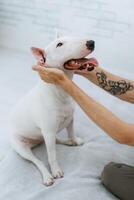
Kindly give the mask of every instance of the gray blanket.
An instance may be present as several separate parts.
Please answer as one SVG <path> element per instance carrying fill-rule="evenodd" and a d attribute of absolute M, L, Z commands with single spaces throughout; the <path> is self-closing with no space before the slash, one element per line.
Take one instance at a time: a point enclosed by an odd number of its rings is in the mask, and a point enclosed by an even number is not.
<path fill-rule="evenodd" d="M 1 161 L 0 168 L 0 200 L 37 200 L 35 199 L 41 200 L 45 199 L 50 200 L 74 200 L 75 198 L 78 200 L 89 200 L 87 199 L 96 200 L 112 200 L 116 198 L 111 195 L 103 186 L 100 179 L 101 173 L 103 169 L 104 165 L 111 161 L 118 162 L 124 162 L 128 164 L 134 164 L 132 158 L 134 153 L 132 148 L 126 146 L 120 145 L 113 141 L 103 134 L 96 127 L 96 132 L 95 134 L 93 125 L 88 125 L 84 122 L 80 127 L 80 122 L 84 116 L 82 115 L 77 118 L 76 127 L 75 129 L 79 136 L 84 137 L 85 141 L 85 145 L 78 147 L 69 147 L 61 145 L 57 145 L 57 153 L 59 162 L 61 166 L 64 170 L 65 174 L 64 178 L 56 180 L 55 184 L 50 187 L 45 187 L 42 183 L 41 175 L 33 164 L 23 159 L 12 150 L 11 149 L 5 158 Z M 34 149 L 34 153 L 48 166 L 45 145 L 43 144 Z"/>
<path fill-rule="evenodd" d="M 75 131 L 77 135 L 84 138 L 85 144 L 79 147 L 69 147 L 61 145 L 56 145 L 58 160 L 65 174 L 64 179 L 58 179 L 52 187 L 45 187 L 42 183 L 41 175 L 33 164 L 23 159 L 12 150 L 7 143 L 8 138 L 6 132 L 11 132 L 7 122 L 9 111 L 14 106 L 21 96 L 23 96 L 36 81 L 32 79 L 36 76 L 31 73 L 31 69 L 27 69 L 31 64 L 27 57 L 22 57 L 22 55 L 12 53 L 11 56 L 12 60 L 7 60 L 7 51 L 1 53 L 1 67 L 4 63 L 4 67 L 0 68 L 0 80 L 1 82 L 0 87 L 4 87 L 1 91 L 0 106 L 1 113 L 0 117 L 1 121 L 0 150 L 0 158 L 3 158 L 0 163 L 0 200 L 56 200 L 90 200 L 112 200 L 117 199 L 107 191 L 103 186 L 100 179 L 102 170 L 107 163 L 112 161 L 115 162 L 122 162 L 127 164 L 134 165 L 134 149 L 125 145 L 120 145 L 111 139 L 92 122 L 85 115 L 78 107 L 76 107 L 75 118 Z M 132 122 L 134 121 L 134 106 L 116 99 L 97 88 L 80 77 L 76 77 L 75 82 L 89 94 L 107 107 L 125 121 Z M 34 153 L 43 161 L 48 168 L 48 162 L 47 162 L 45 145 L 43 144 L 34 149 Z M 10 63 L 12 63 L 12 70 L 7 75 L 7 72 L 11 67 Z M 65 130 L 59 136 L 63 135 L 65 138 Z M 122 73 L 126 78 L 126 72 Z M 127 77 L 131 79 L 131 74 Z"/>

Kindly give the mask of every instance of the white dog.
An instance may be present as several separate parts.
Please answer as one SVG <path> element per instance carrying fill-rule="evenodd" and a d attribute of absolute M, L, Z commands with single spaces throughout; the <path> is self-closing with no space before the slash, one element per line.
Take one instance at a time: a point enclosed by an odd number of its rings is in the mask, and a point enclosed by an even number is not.
<path fill-rule="evenodd" d="M 26 95 L 16 107 L 13 113 L 12 120 L 14 130 L 14 134 L 12 136 L 12 146 L 18 154 L 19 154 L 24 158 L 34 163 L 37 167 L 41 173 L 43 178 L 43 183 L 48 186 L 54 183 L 54 178 L 58 178 L 63 177 L 63 172 L 59 166 L 56 157 L 56 151 L 55 147 L 56 143 L 56 134 L 63 129 L 66 128 L 68 133 L 68 141 L 61 141 L 57 139 L 58 143 L 69 145 L 80 145 L 83 143 L 82 140 L 74 135 L 73 124 L 73 105 L 72 98 L 58 86 L 51 84 L 45 83 L 44 81 L 40 80 L 39 84 L 34 88 Z M 64 64 L 71 59 L 75 62 L 81 58 L 83 58 L 83 64 L 85 61 L 84 57 L 93 51 L 94 47 L 94 41 L 90 40 L 75 38 L 65 37 L 61 37 L 63 38 L 58 38 L 54 41 L 44 50 L 36 48 L 32 48 L 33 53 L 37 60 L 42 59 L 42 55 L 44 58 L 46 68 L 47 67 L 53 67 L 58 68 L 64 71 L 71 80 L 73 76 L 73 71 L 65 70 Z M 40 144 L 43 140 L 45 141 L 51 173 L 48 171 L 41 161 L 34 156 L 31 149 L 38 144 Z M 86 63 L 86 67 L 90 65 Z"/>

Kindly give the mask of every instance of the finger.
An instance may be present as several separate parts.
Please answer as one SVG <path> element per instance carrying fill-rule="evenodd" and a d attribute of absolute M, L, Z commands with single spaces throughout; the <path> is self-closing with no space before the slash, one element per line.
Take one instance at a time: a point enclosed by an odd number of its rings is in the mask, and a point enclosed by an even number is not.
<path fill-rule="evenodd" d="M 74 72 L 74 75 L 82 75 L 77 72 Z"/>
<path fill-rule="evenodd" d="M 45 63 L 40 61 L 39 62 L 38 60 L 37 65 L 45 67 Z"/>
<path fill-rule="evenodd" d="M 82 71 L 78 72 L 80 71 L 75 71 L 74 74 L 78 75 L 82 75 L 80 76 L 87 74 L 87 72 L 80 72 Z"/>
<path fill-rule="evenodd" d="M 40 74 L 40 78 L 44 81 L 50 83 L 50 79 L 47 77 L 46 76 L 44 77 L 45 76 Z"/>
<path fill-rule="evenodd" d="M 33 65 L 32 68 L 34 71 L 38 71 L 38 65 Z"/>
<path fill-rule="evenodd" d="M 79 74 L 77 75 L 81 74 L 81 72 L 75 71 L 74 70 L 74 74 Z"/>
<path fill-rule="evenodd" d="M 45 68 L 39 65 L 35 65 L 31 67 L 33 68 L 32 69 L 35 71 L 41 72 L 46 71 L 43 69 Z"/>

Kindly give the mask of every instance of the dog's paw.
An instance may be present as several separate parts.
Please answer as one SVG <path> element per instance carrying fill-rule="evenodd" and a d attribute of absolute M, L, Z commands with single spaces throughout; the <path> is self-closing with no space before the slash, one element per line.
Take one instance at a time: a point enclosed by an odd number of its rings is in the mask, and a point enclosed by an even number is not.
<path fill-rule="evenodd" d="M 43 184 L 46 186 L 51 186 L 54 182 L 54 178 L 52 177 L 54 176 L 49 175 L 45 176 L 45 178 L 43 180 Z"/>
<path fill-rule="evenodd" d="M 79 137 L 75 137 L 74 139 L 71 139 L 66 142 L 66 145 L 73 146 L 79 146 L 84 144 L 84 143 L 83 139 Z"/>
<path fill-rule="evenodd" d="M 51 167 L 51 171 L 54 178 L 61 178 L 65 175 L 64 174 L 61 168 L 57 165 L 58 166 Z"/>
<path fill-rule="evenodd" d="M 74 142 L 76 145 L 77 146 L 83 145 L 84 144 L 84 140 L 83 139 L 79 137 L 75 137 Z"/>

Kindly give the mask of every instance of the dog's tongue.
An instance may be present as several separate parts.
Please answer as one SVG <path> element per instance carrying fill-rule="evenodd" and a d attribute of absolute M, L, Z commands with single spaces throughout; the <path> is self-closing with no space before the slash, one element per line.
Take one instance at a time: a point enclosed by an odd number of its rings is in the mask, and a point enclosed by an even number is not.
<path fill-rule="evenodd" d="M 74 59 L 69 61 L 65 63 L 64 67 L 66 68 L 64 69 L 79 71 L 85 71 L 83 72 L 91 71 L 96 67 L 98 66 L 98 61 L 94 58 L 83 58 L 81 59 Z"/>

